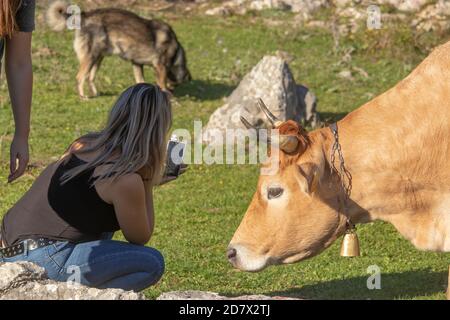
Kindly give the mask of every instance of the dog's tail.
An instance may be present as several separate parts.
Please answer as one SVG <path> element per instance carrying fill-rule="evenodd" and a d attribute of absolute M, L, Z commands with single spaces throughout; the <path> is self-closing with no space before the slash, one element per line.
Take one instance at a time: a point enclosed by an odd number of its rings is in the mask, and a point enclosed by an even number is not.
<path fill-rule="evenodd" d="M 46 12 L 46 16 L 47 24 L 55 31 L 62 31 L 67 28 L 67 19 L 71 16 L 67 12 L 69 5 L 67 2 L 61 0 L 57 0 L 52 2 Z"/>

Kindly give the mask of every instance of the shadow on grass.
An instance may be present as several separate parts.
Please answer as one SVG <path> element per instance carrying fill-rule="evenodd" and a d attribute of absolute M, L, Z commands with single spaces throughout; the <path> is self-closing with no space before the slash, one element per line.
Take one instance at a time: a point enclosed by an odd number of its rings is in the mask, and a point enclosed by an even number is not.
<path fill-rule="evenodd" d="M 309 285 L 298 288 L 294 288 L 284 291 L 278 291 L 265 293 L 270 296 L 280 296 L 307 299 L 364 299 L 378 299 L 382 300 L 401 299 L 410 299 L 419 296 L 425 296 L 444 292 L 447 284 L 447 272 L 434 272 L 426 269 L 424 270 L 417 270 L 399 273 L 381 274 L 381 290 L 369 290 L 367 287 L 367 280 L 369 276 L 335 280 Z"/>
<path fill-rule="evenodd" d="M 121 92 L 103 91 L 104 92 L 99 92 L 98 96 L 97 97 L 114 97 L 114 96 L 118 97 L 121 93 Z M 95 98 L 96 98 L 96 97 L 92 97 Z"/>
<path fill-rule="evenodd" d="M 219 83 L 200 80 L 193 80 L 182 84 L 175 88 L 174 93 L 176 97 L 190 96 L 203 101 L 210 100 L 214 100 L 222 98 L 228 96 L 236 88 L 230 85 Z"/>
<path fill-rule="evenodd" d="M 222 99 L 220 98 L 227 97 L 235 88 L 235 86 L 219 83 L 200 80 L 192 80 L 192 81 L 184 83 L 176 87 L 173 93 L 177 97 L 190 96 L 202 101 L 213 100 Z M 118 97 L 122 91 L 100 90 L 97 97 L 92 96 L 90 99 L 94 99 L 98 97 L 112 97 L 114 96 Z"/>

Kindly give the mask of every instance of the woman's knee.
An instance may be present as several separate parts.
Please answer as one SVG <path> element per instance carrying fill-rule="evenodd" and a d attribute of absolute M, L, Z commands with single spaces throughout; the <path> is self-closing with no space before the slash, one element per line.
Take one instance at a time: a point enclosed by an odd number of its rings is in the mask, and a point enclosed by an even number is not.
<path fill-rule="evenodd" d="M 147 258 L 143 266 L 145 271 L 149 274 L 149 281 L 151 285 L 159 281 L 163 275 L 165 270 L 165 261 L 162 253 L 157 250 L 153 248 L 148 248 L 147 246 L 146 250 L 148 254 Z"/>
<path fill-rule="evenodd" d="M 121 279 L 116 279 L 111 282 L 107 284 L 107 286 L 116 285 L 118 281 L 120 283 L 119 287 L 124 288 L 128 290 L 141 291 L 157 283 L 162 277 L 164 272 L 165 266 L 163 255 L 157 250 L 152 248 L 145 247 L 145 249 L 140 251 L 145 253 L 144 257 L 139 260 L 139 266 L 136 271 L 125 276 Z"/>

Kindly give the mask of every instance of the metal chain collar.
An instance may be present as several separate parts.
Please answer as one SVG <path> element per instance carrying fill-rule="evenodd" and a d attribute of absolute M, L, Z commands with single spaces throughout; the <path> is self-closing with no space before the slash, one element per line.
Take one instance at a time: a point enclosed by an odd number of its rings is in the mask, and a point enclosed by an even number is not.
<path fill-rule="evenodd" d="M 352 177 L 351 173 L 347 170 L 341 147 L 339 140 L 339 135 L 337 123 L 330 124 L 330 130 L 332 131 L 334 138 L 334 142 L 331 149 L 330 159 L 331 165 L 331 173 L 336 172 L 339 178 L 342 187 L 345 193 L 344 208 L 347 208 L 347 203 L 350 198 L 352 189 Z M 335 155 L 337 151 L 339 159 L 339 169 L 336 167 L 335 162 L 336 158 Z M 347 216 L 347 223 L 349 227 L 354 228 L 353 224 Z M 338 196 L 338 202 L 340 202 Z"/>

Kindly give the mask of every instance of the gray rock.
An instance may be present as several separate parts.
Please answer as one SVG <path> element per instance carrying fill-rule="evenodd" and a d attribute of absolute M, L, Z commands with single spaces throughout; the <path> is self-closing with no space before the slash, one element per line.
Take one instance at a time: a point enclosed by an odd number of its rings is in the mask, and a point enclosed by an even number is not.
<path fill-rule="evenodd" d="M 107 289 L 103 290 L 72 283 L 58 282 L 48 279 L 44 269 L 30 262 L 19 262 L 15 263 L 6 263 L 0 264 L 0 300 L 145 300 L 144 294 L 118 289 Z"/>
<path fill-rule="evenodd" d="M 248 295 L 232 297 L 223 296 L 213 292 L 203 291 L 196 291 L 176 291 L 164 293 L 157 298 L 157 300 L 301 300 L 296 298 L 276 296 L 256 295 Z"/>
<path fill-rule="evenodd" d="M 290 7 L 291 12 L 302 13 L 312 14 L 314 13 L 318 10 L 322 8 L 324 8 L 328 6 L 328 0 L 283 0 L 283 1 L 286 5 Z"/>
<path fill-rule="evenodd" d="M 354 33 L 363 28 L 378 28 L 371 20 L 371 16 L 374 12 L 370 13 L 369 6 L 374 5 L 389 5 L 396 9 L 392 13 L 380 6 L 380 28 L 394 28 L 396 23 L 404 23 L 404 20 L 413 19 L 411 24 L 413 28 L 420 32 L 424 32 L 440 30 L 446 30 L 450 28 L 449 16 L 450 2 L 443 0 L 439 0 L 432 4 L 426 5 L 430 2 L 427 0 L 332 0 L 336 8 L 336 15 L 340 18 L 338 28 L 340 36 L 346 36 Z"/>
<path fill-rule="evenodd" d="M 338 8 L 353 7 L 357 7 L 357 6 L 366 8 L 370 5 L 389 5 L 395 8 L 400 11 L 411 12 L 417 12 L 430 1 L 428 0 L 332 0 L 333 4 Z"/>
<path fill-rule="evenodd" d="M 379 2 L 383 3 L 387 3 L 393 6 L 399 10 L 401 11 L 410 12 L 416 12 L 420 10 L 423 6 L 429 2 L 431 2 L 428 0 L 385 0 Z"/>
<path fill-rule="evenodd" d="M 258 11 L 266 9 L 273 9 L 288 10 L 294 12 L 301 13 L 308 16 L 315 12 L 319 9 L 328 6 L 328 0 L 230 0 L 222 3 L 220 6 L 209 9 L 205 12 L 208 15 L 214 15 L 223 16 L 233 14 L 245 14 L 247 9 Z"/>
<path fill-rule="evenodd" d="M 297 96 L 299 105 L 299 109 L 301 113 L 300 115 L 300 119 L 304 119 L 306 123 L 310 124 L 313 127 L 318 127 L 320 120 L 318 114 L 316 110 L 317 106 L 317 99 L 315 95 L 306 87 L 302 85 L 296 85 L 297 92 Z"/>
<path fill-rule="evenodd" d="M 354 79 L 352 74 L 350 70 L 341 70 L 343 71 L 339 72 L 338 77 L 342 78 L 343 79 L 352 81 Z"/>
<path fill-rule="evenodd" d="M 435 3 L 427 6 L 417 14 L 411 25 L 420 32 L 441 31 L 450 30 L 450 4 L 448 1 L 440 0 Z"/>
<path fill-rule="evenodd" d="M 0 264 L 0 298 L 5 294 L 23 286 L 30 282 L 37 281 L 41 281 L 47 279 L 44 269 L 34 264 L 25 262 L 21 262 L 17 263 L 8 263 Z"/>
<path fill-rule="evenodd" d="M 226 6 L 221 6 L 210 9 L 208 9 L 205 13 L 206 15 L 219 16 L 226 16 L 231 14 L 232 13 L 232 9 Z"/>
<path fill-rule="evenodd" d="M 214 112 L 211 116 L 207 125 L 203 131 L 203 142 L 210 144 L 214 144 L 216 135 L 221 133 L 223 138 L 227 129 L 245 129 L 240 119 L 241 116 L 245 117 L 252 125 L 269 127 L 270 125 L 267 119 L 257 106 L 257 101 L 260 97 L 273 113 L 276 116 L 281 120 L 286 120 L 291 119 L 300 122 L 311 121 L 313 126 L 318 125 L 318 116 L 316 110 L 317 101 L 314 95 L 304 86 L 296 84 L 288 65 L 283 59 L 277 56 L 265 56 L 243 79 L 239 85 L 228 98 L 225 104 Z"/>
<path fill-rule="evenodd" d="M 320 8 L 326 7 L 328 4 L 328 0 L 250 0 L 250 8 L 255 10 L 272 9 L 278 9 L 289 10 L 293 12 L 303 12 L 312 13 L 316 11 Z"/>

